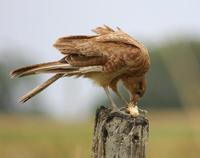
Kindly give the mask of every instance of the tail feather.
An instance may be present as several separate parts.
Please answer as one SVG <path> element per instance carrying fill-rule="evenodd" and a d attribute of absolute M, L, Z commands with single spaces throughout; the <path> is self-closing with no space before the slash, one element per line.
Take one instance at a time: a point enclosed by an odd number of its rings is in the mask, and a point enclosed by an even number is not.
<path fill-rule="evenodd" d="M 50 65 L 58 63 L 57 61 L 55 62 L 49 62 L 37 64 L 24 67 L 20 68 L 17 69 L 12 71 L 10 74 L 11 78 L 13 76 L 14 77 L 16 75 L 31 69 L 37 68 L 37 67 Z"/>
<path fill-rule="evenodd" d="M 89 67 L 84 67 L 80 68 L 77 70 L 69 70 L 67 73 L 66 71 L 62 73 L 60 73 L 60 72 L 56 74 L 49 79 L 33 89 L 20 98 L 20 101 L 18 102 L 24 103 L 33 97 L 46 88 L 57 80 L 62 77 L 71 76 L 81 76 L 85 74 L 85 73 L 96 72 L 102 72 L 102 66 L 87 66 Z"/>
<path fill-rule="evenodd" d="M 29 66 L 18 69 L 11 72 L 10 74 L 12 78 L 20 77 L 34 74 L 39 73 L 56 73 L 55 75 L 50 78 L 49 79 L 33 89 L 20 98 L 20 100 L 19 102 L 23 103 L 27 101 L 33 97 L 46 88 L 57 80 L 62 77 L 71 76 L 85 76 L 83 75 L 92 72 L 102 72 L 103 68 L 102 66 L 96 66 L 78 67 L 74 67 L 67 63 L 61 62 L 48 62 L 50 63 L 46 63 Z"/>
<path fill-rule="evenodd" d="M 46 81 L 41 84 L 30 91 L 23 96 L 21 97 L 19 102 L 22 103 L 24 103 L 33 97 L 46 88 L 54 82 L 63 76 L 63 74 L 57 74 L 53 76 Z"/>
<path fill-rule="evenodd" d="M 34 74 L 43 73 L 58 73 L 58 70 L 63 70 L 63 72 L 67 72 L 67 71 L 72 69 L 76 69 L 77 68 L 70 66 L 72 65 L 66 64 L 57 64 L 53 65 L 50 65 L 42 67 L 40 67 L 28 70 L 25 71 L 20 74 L 19 73 L 19 77 L 21 77 Z"/>
<path fill-rule="evenodd" d="M 49 63 L 45 63 L 33 65 L 21 68 L 15 70 L 10 73 L 11 78 L 15 78 L 24 76 L 31 75 L 39 73 L 56 73 L 60 72 L 57 70 L 62 70 L 64 73 L 64 71 L 67 72 L 67 70 L 73 70 L 78 68 L 76 67 L 74 67 L 67 63 L 57 62 L 47 62 Z"/>

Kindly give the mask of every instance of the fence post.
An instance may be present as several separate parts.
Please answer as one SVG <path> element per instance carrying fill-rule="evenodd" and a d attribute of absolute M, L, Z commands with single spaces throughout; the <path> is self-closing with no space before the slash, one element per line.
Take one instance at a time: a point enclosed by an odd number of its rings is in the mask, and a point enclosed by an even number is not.
<path fill-rule="evenodd" d="M 144 117 L 140 116 L 136 118 L 135 118 L 118 113 L 111 113 L 111 110 L 102 106 L 98 109 L 97 108 L 95 123 L 93 140 L 92 151 L 92 158 L 144 158 L 146 157 L 146 153 L 147 143 L 149 132 L 149 121 Z"/>

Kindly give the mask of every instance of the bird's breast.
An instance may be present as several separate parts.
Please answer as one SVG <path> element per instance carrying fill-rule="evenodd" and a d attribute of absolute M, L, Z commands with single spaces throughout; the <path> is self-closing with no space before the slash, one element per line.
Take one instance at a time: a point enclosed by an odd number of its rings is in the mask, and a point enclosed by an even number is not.
<path fill-rule="evenodd" d="M 102 73 L 96 72 L 92 72 L 94 73 L 89 73 L 84 75 L 84 77 L 91 79 L 96 83 L 94 84 L 96 84 L 102 87 L 107 87 L 112 80 L 121 74 L 121 72 L 100 72 Z"/>

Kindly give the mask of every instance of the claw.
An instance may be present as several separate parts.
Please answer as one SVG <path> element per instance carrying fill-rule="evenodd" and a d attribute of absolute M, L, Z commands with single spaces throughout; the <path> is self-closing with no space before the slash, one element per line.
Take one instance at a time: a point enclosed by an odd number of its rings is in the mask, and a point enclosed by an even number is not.
<path fill-rule="evenodd" d="M 145 115 L 149 112 L 147 110 L 138 108 L 139 111 Z"/>
<path fill-rule="evenodd" d="M 128 116 L 131 117 L 129 116 L 136 117 L 140 115 L 145 116 L 147 116 L 145 115 L 149 112 L 146 110 L 138 108 L 138 106 L 133 104 L 134 103 L 129 103 L 128 107 L 123 107 L 119 108 L 115 107 L 112 108 L 111 114 L 117 113 Z"/>
<path fill-rule="evenodd" d="M 111 112 L 111 114 L 115 113 L 119 113 L 124 115 L 126 113 L 120 110 L 121 109 L 113 108 Z"/>
<path fill-rule="evenodd" d="M 130 114 L 128 113 L 127 112 L 126 108 L 124 107 L 120 108 L 121 109 L 117 108 L 113 108 L 111 112 L 111 114 L 118 113 L 122 115 L 129 116 L 130 118 Z"/>

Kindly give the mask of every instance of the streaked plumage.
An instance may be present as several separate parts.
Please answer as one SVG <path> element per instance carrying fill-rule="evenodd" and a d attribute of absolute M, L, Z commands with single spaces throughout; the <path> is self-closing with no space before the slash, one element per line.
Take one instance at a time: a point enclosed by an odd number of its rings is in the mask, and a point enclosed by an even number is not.
<path fill-rule="evenodd" d="M 85 36 L 69 36 L 60 38 L 56 41 L 54 45 L 65 57 L 60 60 L 55 62 L 51 62 L 39 64 L 18 69 L 11 72 L 11 77 L 13 78 L 25 76 L 34 74 L 43 73 L 54 73 L 55 75 L 50 79 L 38 87 L 21 98 L 21 103 L 26 101 L 51 84 L 61 77 L 74 76 L 80 76 L 92 79 L 100 86 L 104 88 L 109 96 L 108 86 L 119 96 L 121 96 L 117 89 L 117 83 L 121 80 L 124 84 L 124 85 L 130 93 L 131 97 L 131 102 L 135 105 L 140 97 L 144 94 L 146 87 L 145 73 L 149 70 L 150 65 L 150 61 L 148 52 L 146 48 L 140 43 L 124 32 L 120 29 L 114 30 L 107 26 L 103 27 L 98 27 L 93 30 L 97 35 Z"/>

